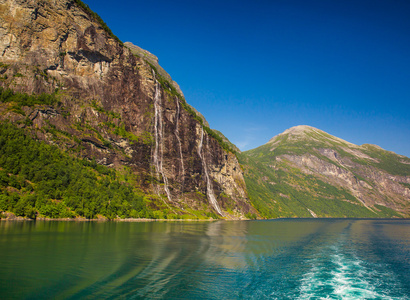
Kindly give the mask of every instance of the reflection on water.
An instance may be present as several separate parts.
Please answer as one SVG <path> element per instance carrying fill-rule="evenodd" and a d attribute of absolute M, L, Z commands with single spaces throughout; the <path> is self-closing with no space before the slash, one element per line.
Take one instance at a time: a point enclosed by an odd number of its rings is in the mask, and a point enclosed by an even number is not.
<path fill-rule="evenodd" d="M 232 299 L 238 298 L 305 299 L 409 299 L 410 289 L 410 221 L 402 220 L 313 220 L 291 220 L 224 222 L 152 222 L 144 223 L 50 222 L 0 222 L 0 288 L 1 298 L 127 298 Z"/>

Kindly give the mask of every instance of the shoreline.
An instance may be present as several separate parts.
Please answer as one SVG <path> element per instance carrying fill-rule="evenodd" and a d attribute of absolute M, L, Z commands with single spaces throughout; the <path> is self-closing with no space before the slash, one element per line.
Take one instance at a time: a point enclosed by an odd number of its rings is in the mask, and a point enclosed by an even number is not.
<path fill-rule="evenodd" d="M 44 218 L 32 219 L 20 217 L 14 218 L 0 218 L 0 222 L 4 221 L 5 222 L 22 222 L 26 221 L 30 222 L 43 221 L 49 221 L 72 222 L 114 222 L 121 223 L 144 222 L 203 222 L 224 221 L 228 221 L 230 220 L 218 219 L 142 219 L 133 218 L 125 219 L 115 219 L 111 220 L 107 219 L 87 219 L 77 218 L 73 219 L 69 218 Z M 233 220 L 238 222 L 239 220 Z"/>
<path fill-rule="evenodd" d="M 116 219 L 112 219 L 112 220 L 100 218 L 101 219 L 71 218 L 42 218 L 32 219 L 21 217 L 15 217 L 13 218 L 0 218 L 0 222 L 4 221 L 5 222 L 31 222 L 42 221 L 47 222 L 51 221 L 68 222 L 104 222 L 127 223 L 157 222 L 199 222 L 234 221 L 268 221 L 291 220 L 306 220 L 310 221 L 317 220 L 410 220 L 410 218 L 352 218 L 348 217 L 344 218 L 337 217 L 333 218 L 329 217 L 325 218 L 287 218 L 265 219 L 257 219 L 253 220 L 249 219 L 154 219 L 138 218 Z"/>
<path fill-rule="evenodd" d="M 232 219 L 216 219 L 212 218 L 206 219 L 191 218 L 175 219 L 163 219 L 141 218 L 130 218 L 120 219 L 122 218 L 109 219 L 101 215 L 97 215 L 97 218 L 92 219 L 88 219 L 83 217 L 69 218 L 57 218 L 39 217 L 35 219 L 31 219 L 26 217 L 17 216 L 13 213 L 9 212 L 0 212 L 0 221 L 57 221 L 80 222 L 186 222 L 202 222 L 225 221 L 241 221 L 252 220 L 244 218 Z"/>
<path fill-rule="evenodd" d="M 16 216 L 12 213 L 6 213 L 2 212 L 3 218 L 0 218 L 0 222 L 3 221 L 11 221 L 15 222 L 30 221 L 53 221 L 76 222 L 118 222 L 122 223 L 145 222 L 203 222 L 226 221 L 252 221 L 252 219 L 212 219 L 214 218 L 206 219 L 160 219 L 138 218 L 131 218 L 119 219 L 121 218 L 111 219 L 111 220 L 103 217 L 92 219 L 88 219 L 79 217 L 75 218 L 48 218 L 44 217 L 33 219 L 28 218 L 19 216 Z M 385 218 L 368 218 L 334 217 L 310 218 L 306 218 L 294 217 L 288 218 L 284 218 L 266 219 L 254 219 L 260 221 L 287 220 L 354 220 L 410 220 L 410 217 L 397 218 L 399 217 Z"/>
<path fill-rule="evenodd" d="M 26 217 L 16 216 L 12 213 L 3 213 L 3 218 L 0 218 L 0 221 L 15 221 L 19 222 L 24 221 L 55 221 L 78 222 L 165 222 L 180 222 L 184 221 L 193 222 L 210 222 L 223 220 L 225 219 L 212 219 L 214 218 L 208 219 L 160 219 L 138 218 L 129 218 L 123 219 L 117 218 L 111 220 L 103 217 L 92 219 L 80 218 L 82 217 L 74 218 L 48 218 L 44 217 L 32 219 Z"/>

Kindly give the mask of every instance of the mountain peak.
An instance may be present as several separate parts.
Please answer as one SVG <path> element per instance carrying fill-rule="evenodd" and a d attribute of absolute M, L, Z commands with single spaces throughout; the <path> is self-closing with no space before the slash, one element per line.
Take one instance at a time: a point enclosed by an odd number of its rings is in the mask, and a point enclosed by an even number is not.
<path fill-rule="evenodd" d="M 299 135 L 304 134 L 308 132 L 317 131 L 323 132 L 323 131 L 308 125 L 299 125 L 290 128 L 284 131 L 282 134 L 286 134 Z"/>
<path fill-rule="evenodd" d="M 285 131 L 277 135 L 270 139 L 268 143 L 275 142 L 278 137 L 281 136 L 289 135 L 290 136 L 304 136 L 307 134 L 305 133 L 314 132 L 323 132 L 323 131 L 308 125 L 298 125 L 285 130 Z"/>
<path fill-rule="evenodd" d="M 267 144 L 276 144 L 280 141 L 286 138 L 288 142 L 289 141 L 299 141 L 308 139 L 309 141 L 324 142 L 335 142 L 339 144 L 347 145 L 352 146 L 357 146 L 353 144 L 342 139 L 329 134 L 324 131 L 308 125 L 299 125 L 290 128 L 286 130 L 282 133 L 275 136 L 269 140 Z"/>

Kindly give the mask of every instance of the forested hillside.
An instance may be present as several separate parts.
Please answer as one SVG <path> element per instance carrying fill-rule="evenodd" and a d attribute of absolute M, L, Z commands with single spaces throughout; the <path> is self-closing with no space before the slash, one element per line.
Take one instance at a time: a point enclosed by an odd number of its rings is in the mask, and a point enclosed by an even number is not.
<path fill-rule="evenodd" d="M 187 103 L 177 85 L 150 55 L 146 56 L 132 51 L 115 36 L 99 16 L 80 0 L 32 1 L 7 0 L 0 2 L 0 54 L 0 86 L 1 90 L 0 121 L 4 125 L 5 144 L 2 169 L 5 180 L 2 186 L 2 210 L 26 216 L 68 217 L 77 216 L 92 218 L 102 215 L 108 218 L 146 217 L 163 218 L 210 218 L 242 219 L 257 213 L 249 201 L 242 173 L 237 158 L 228 144 L 217 134 L 208 127 L 206 121 Z M 17 161 L 17 157 L 21 159 L 17 168 L 9 169 Z"/>

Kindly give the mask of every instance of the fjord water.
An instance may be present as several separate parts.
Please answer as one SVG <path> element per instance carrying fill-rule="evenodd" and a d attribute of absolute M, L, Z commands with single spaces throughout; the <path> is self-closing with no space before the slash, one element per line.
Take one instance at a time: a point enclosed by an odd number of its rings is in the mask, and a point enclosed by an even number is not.
<path fill-rule="evenodd" d="M 83 298 L 106 299 L 123 298 L 128 299 L 151 298 L 184 299 L 379 299 L 410 299 L 410 220 L 405 220 L 286 219 L 273 221 L 163 222 L 136 223 L 92 222 L 0 222 L 0 299 L 50 298 L 79 299 Z"/>

